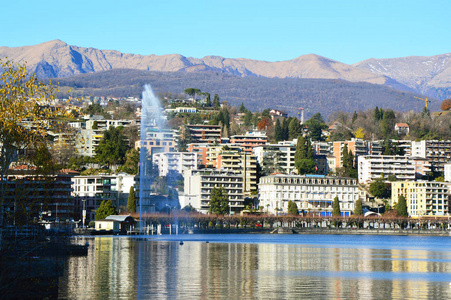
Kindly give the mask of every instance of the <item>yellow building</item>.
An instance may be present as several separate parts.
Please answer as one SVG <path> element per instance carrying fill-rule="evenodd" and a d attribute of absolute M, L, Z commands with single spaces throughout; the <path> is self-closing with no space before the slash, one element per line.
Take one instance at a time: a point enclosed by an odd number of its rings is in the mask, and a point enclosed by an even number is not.
<path fill-rule="evenodd" d="M 398 196 L 403 195 L 406 199 L 407 208 L 409 216 L 417 217 L 420 216 L 442 216 L 448 214 L 448 188 L 446 184 L 440 182 L 422 181 L 397 181 L 392 183 L 392 189 L 391 206 L 395 205 L 398 201 Z"/>

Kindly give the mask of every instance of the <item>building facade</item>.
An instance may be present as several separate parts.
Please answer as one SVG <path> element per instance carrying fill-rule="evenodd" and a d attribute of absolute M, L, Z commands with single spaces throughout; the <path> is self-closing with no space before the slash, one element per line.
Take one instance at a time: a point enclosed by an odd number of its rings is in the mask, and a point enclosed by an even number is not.
<path fill-rule="evenodd" d="M 343 215 L 349 215 L 354 211 L 355 203 L 359 198 L 357 181 L 353 178 L 335 177 L 320 175 L 272 175 L 260 177 L 259 188 L 259 205 L 272 214 L 283 213 L 288 213 L 288 201 L 293 201 L 297 206 L 300 211 L 309 212 L 316 212 L 322 214 L 329 215 L 332 211 L 334 198 L 338 197 L 340 204 L 340 208 Z"/>
<path fill-rule="evenodd" d="M 359 183 L 365 184 L 382 177 L 386 178 L 391 175 L 395 176 L 399 180 L 414 180 L 418 178 L 423 178 L 430 169 L 430 165 L 426 159 L 416 159 L 404 156 L 382 155 L 364 155 L 359 157 L 358 166 L 358 175 Z"/>
<path fill-rule="evenodd" d="M 199 170 L 185 170 L 184 175 L 184 191 L 182 207 L 190 205 L 202 213 L 207 213 L 209 209 L 209 205 L 211 190 L 214 188 L 224 188 L 228 194 L 230 211 L 232 214 L 237 213 L 244 209 L 244 183 L 243 176 L 239 173 L 229 171 L 213 169 L 201 169 Z"/>
<path fill-rule="evenodd" d="M 175 172 L 180 175 L 183 175 L 184 170 L 191 169 L 196 169 L 198 166 L 198 157 L 197 153 L 187 152 L 164 152 L 162 153 L 155 153 L 153 156 L 153 162 L 158 168 L 159 172 L 159 176 L 167 176 L 169 172 Z"/>
<path fill-rule="evenodd" d="M 444 216 L 449 214 L 449 204 L 448 185 L 442 182 L 428 181 L 397 181 L 392 183 L 392 190 L 391 205 L 394 206 L 398 201 L 400 195 L 404 196 L 406 200 L 408 213 L 411 217 L 432 216 Z"/>

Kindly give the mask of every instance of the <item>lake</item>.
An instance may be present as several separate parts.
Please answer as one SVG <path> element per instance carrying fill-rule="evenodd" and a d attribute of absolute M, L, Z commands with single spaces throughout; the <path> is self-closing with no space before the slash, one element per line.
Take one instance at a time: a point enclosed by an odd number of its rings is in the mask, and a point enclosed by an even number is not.
<path fill-rule="evenodd" d="M 64 276 L 60 278 L 59 297 L 66 299 L 299 299 L 451 299 L 451 237 L 387 236 L 361 235 L 288 235 L 254 234 L 215 234 L 176 235 L 125 237 L 115 236 L 88 238 L 78 238 L 75 242 L 83 244 L 87 241 L 91 244 L 87 257 L 69 257 Z"/>

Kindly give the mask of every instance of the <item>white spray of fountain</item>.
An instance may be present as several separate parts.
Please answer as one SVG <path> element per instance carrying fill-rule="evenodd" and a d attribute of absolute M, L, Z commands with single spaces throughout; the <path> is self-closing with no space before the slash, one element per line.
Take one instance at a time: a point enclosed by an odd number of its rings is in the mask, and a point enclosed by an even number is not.
<path fill-rule="evenodd" d="M 152 133 L 161 135 L 163 131 L 167 130 L 166 121 L 163 116 L 163 109 L 159 100 L 154 94 L 150 85 L 145 85 L 142 95 L 141 122 L 141 132 L 140 136 L 141 140 L 139 183 L 139 215 L 140 219 L 139 226 L 140 233 L 144 233 L 143 226 L 143 220 L 146 214 L 156 210 L 156 203 L 152 199 L 152 194 L 151 187 L 156 175 L 154 169 L 153 171 L 151 153 L 148 153 L 146 147 L 142 144 L 149 140 Z M 165 207 L 166 204 L 159 205 Z"/>

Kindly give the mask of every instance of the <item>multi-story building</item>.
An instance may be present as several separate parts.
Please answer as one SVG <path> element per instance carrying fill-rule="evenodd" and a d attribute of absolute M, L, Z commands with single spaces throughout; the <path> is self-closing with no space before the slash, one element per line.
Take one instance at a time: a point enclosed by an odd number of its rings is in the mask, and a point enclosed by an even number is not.
<path fill-rule="evenodd" d="M 180 203 L 182 207 L 189 205 L 203 213 L 207 213 L 209 209 L 209 205 L 211 190 L 214 188 L 224 188 L 228 194 L 230 213 L 237 213 L 244 209 L 244 179 L 242 174 L 224 170 L 210 169 L 201 169 L 199 170 L 185 170 L 184 175 L 184 188 L 183 203 Z"/>
<path fill-rule="evenodd" d="M 336 162 L 335 169 L 342 167 L 342 154 L 343 148 L 346 143 L 349 152 L 350 150 L 356 158 L 363 155 L 381 155 L 383 147 L 381 141 L 368 141 L 354 138 L 349 141 L 339 141 L 333 142 L 333 149 L 331 154 L 336 157 Z"/>
<path fill-rule="evenodd" d="M 393 174 L 399 180 L 414 180 L 418 178 L 422 178 L 426 173 L 430 171 L 430 164 L 424 159 L 419 158 L 419 159 L 403 156 L 381 155 L 362 155 L 358 161 L 358 173 L 359 183 L 364 184 L 372 181 L 375 179 L 381 178 L 382 176 L 386 178 Z"/>
<path fill-rule="evenodd" d="M 313 211 L 321 213 L 325 215 L 330 215 L 333 207 L 334 198 L 338 197 L 340 204 L 340 208 L 343 215 L 349 215 L 354 211 L 355 205 L 355 201 L 359 198 L 357 181 L 353 178 L 335 177 L 320 175 L 272 175 L 260 177 L 259 188 L 259 195 L 260 205 L 266 210 L 271 213 L 287 213 L 288 209 L 288 201 L 294 201 L 300 211 Z"/>
<path fill-rule="evenodd" d="M 267 137 L 266 132 L 262 131 L 255 131 L 253 132 L 247 132 L 246 134 L 242 135 L 235 135 L 230 137 L 230 143 L 236 145 L 243 147 L 243 150 L 249 153 L 252 153 L 253 148 L 259 146 L 265 145 L 267 142 Z"/>
<path fill-rule="evenodd" d="M 121 173 L 117 174 L 82 175 L 73 177 L 73 190 L 72 194 L 76 201 L 78 207 L 87 211 L 87 220 L 93 220 L 95 216 L 95 211 L 100 205 L 103 200 L 112 200 L 115 207 L 118 208 L 125 207 L 127 203 L 130 187 L 134 185 L 134 175 L 130 175 L 125 173 Z"/>
<path fill-rule="evenodd" d="M 451 163 L 448 163 L 444 164 L 444 180 L 447 182 L 451 182 Z"/>
<path fill-rule="evenodd" d="M 441 216 L 449 214 L 449 202 L 448 187 L 446 183 L 431 181 L 397 181 L 392 183 L 392 189 L 391 206 L 395 205 L 398 201 L 398 196 L 403 195 L 406 199 L 407 207 L 409 215 L 414 217 L 429 216 Z"/>
<path fill-rule="evenodd" d="M 166 152 L 162 153 L 155 153 L 153 156 L 153 162 L 158 168 L 159 172 L 159 176 L 167 176 L 169 172 L 175 172 L 180 175 L 183 175 L 184 170 L 189 169 L 196 169 L 199 162 L 197 153 L 185 152 Z"/>
<path fill-rule="evenodd" d="M 203 143 L 190 143 L 189 145 L 188 143 L 187 150 L 189 152 L 196 153 L 198 157 L 198 159 L 200 163 L 203 167 L 206 167 L 208 163 L 208 154 L 209 144 Z"/>
<path fill-rule="evenodd" d="M 291 174 L 295 172 L 295 160 L 294 160 L 296 149 L 296 143 L 292 141 L 293 142 L 280 142 L 277 144 L 269 144 L 257 147 L 255 147 L 253 151 L 256 157 L 258 162 L 262 168 L 265 173 L 269 173 L 278 172 L 286 174 Z"/>
<path fill-rule="evenodd" d="M 111 127 L 117 127 L 121 126 L 125 127 L 137 124 L 132 120 L 107 120 L 100 116 L 87 116 L 85 122 L 73 122 L 68 124 L 77 131 L 75 141 L 75 146 L 79 155 L 92 157 L 95 156 L 95 149 L 103 138 L 103 133 Z"/>
<path fill-rule="evenodd" d="M 217 158 L 217 162 L 216 166 L 218 169 L 232 171 L 243 176 L 243 184 L 244 190 L 249 196 L 249 193 L 257 190 L 257 164 L 256 157 L 245 152 L 241 151 L 225 150 L 220 153 Z"/>
<path fill-rule="evenodd" d="M 451 159 L 451 140 L 442 141 L 436 140 L 423 140 L 421 141 L 412 141 L 411 151 L 411 155 L 413 156 L 425 158 L 429 160 L 431 164 L 431 171 L 436 172 L 444 172 L 444 164 L 449 162 Z"/>
<path fill-rule="evenodd" d="M 206 143 L 211 142 L 220 141 L 221 137 L 221 126 L 219 125 L 186 125 L 187 130 L 188 130 L 193 142 L 198 143 Z"/>
<path fill-rule="evenodd" d="M 58 221 L 73 220 L 77 217 L 75 199 L 71 196 L 72 188 L 72 179 L 77 172 L 66 170 L 62 170 L 56 174 L 50 175 L 41 175 L 36 173 L 36 168 L 25 166 L 18 166 L 9 171 L 8 180 L 4 182 L 6 183 L 4 198 L 4 209 L 7 213 L 7 218 L 6 222 L 13 224 L 21 216 L 30 220 L 41 218 L 48 221 Z"/>
<path fill-rule="evenodd" d="M 176 146 L 175 137 L 175 133 L 170 130 L 160 130 L 157 128 L 154 127 L 146 129 L 146 139 L 142 140 L 135 141 L 135 149 L 141 148 L 143 150 L 144 148 L 147 152 L 148 156 L 152 157 L 156 153 L 170 152 L 174 152 Z"/>

